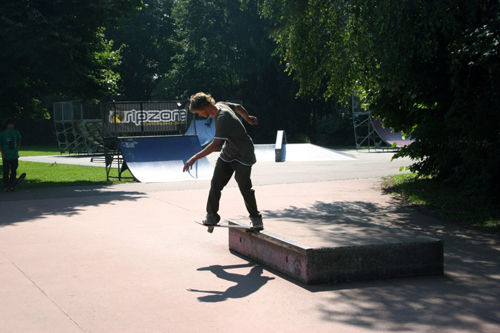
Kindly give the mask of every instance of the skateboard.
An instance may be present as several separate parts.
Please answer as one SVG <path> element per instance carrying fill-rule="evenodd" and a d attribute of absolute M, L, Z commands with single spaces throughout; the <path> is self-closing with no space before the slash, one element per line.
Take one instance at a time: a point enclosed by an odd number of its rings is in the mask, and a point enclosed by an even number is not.
<path fill-rule="evenodd" d="M 5 192 L 9 192 L 14 190 L 16 186 L 17 186 L 25 179 L 26 175 L 26 173 L 22 173 L 9 187 L 5 189 Z"/>
<path fill-rule="evenodd" d="M 228 223 L 213 225 L 206 225 L 200 222 L 196 221 L 194 222 L 203 226 L 207 227 L 207 232 L 212 233 L 213 233 L 214 228 L 227 228 L 244 229 L 246 232 L 251 233 L 256 233 L 260 231 L 255 229 L 249 226 L 244 226 L 236 224 L 229 224 L 231 223 L 235 223 L 232 221 L 228 221 Z"/>

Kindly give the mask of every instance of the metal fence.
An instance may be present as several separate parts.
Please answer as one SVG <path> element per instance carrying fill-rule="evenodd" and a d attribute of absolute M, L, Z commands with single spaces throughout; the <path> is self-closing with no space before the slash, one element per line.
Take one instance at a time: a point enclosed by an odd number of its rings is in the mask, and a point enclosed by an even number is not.
<path fill-rule="evenodd" d="M 65 152 L 74 153 L 95 153 L 101 150 L 102 145 L 102 141 L 105 136 L 101 114 L 101 108 L 99 104 L 83 104 L 78 101 L 68 101 L 64 102 L 57 102 L 53 104 L 55 130 L 58 143 L 61 153 Z"/>
<path fill-rule="evenodd" d="M 188 121 L 191 117 L 187 108 L 188 100 L 181 101 L 149 102 L 111 102 L 99 104 L 91 103 L 86 104 L 76 101 L 57 102 L 53 104 L 55 129 L 59 147 L 61 152 L 78 153 L 100 153 L 104 150 L 106 143 L 119 137 L 130 136 L 181 135 L 188 130 Z"/>

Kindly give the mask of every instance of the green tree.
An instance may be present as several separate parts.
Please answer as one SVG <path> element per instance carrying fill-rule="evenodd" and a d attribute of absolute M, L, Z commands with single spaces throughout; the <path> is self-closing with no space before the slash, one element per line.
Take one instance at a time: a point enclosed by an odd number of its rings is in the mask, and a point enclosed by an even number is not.
<path fill-rule="evenodd" d="M 141 4 L 141 0 L 17 0 L 15 1 L 1 1 L 0 6 L 0 73 L 2 79 L 0 83 L 0 110 L 5 117 L 17 117 L 21 111 L 25 114 L 40 114 L 39 104 L 42 97 L 50 94 L 85 99 L 99 98 L 114 91 L 119 76 L 111 70 L 116 65 L 119 58 L 118 54 L 112 50 L 112 43 L 105 39 L 103 31 L 105 26 L 115 25 Z"/>
<path fill-rule="evenodd" d="M 210 92 L 217 100 L 242 100 L 244 105 L 260 119 L 260 126 L 247 128 L 257 143 L 269 143 L 275 140 L 277 130 L 286 130 L 289 142 L 294 142 L 307 140 L 316 141 L 320 136 L 317 130 L 318 123 L 328 114 L 337 111 L 332 102 L 316 101 L 312 102 L 309 96 L 296 98 L 298 84 L 284 71 L 285 65 L 279 63 L 279 59 L 274 55 L 275 43 L 268 38 L 273 25 L 261 18 L 257 3 L 253 1 L 214 0 L 210 1 L 192 0 L 175 2 L 172 12 L 177 33 L 176 42 L 176 54 L 172 59 L 172 69 L 164 75 L 154 94 L 154 99 L 169 99 L 186 98 L 198 91 Z M 349 133 L 352 135 L 352 126 Z"/>
<path fill-rule="evenodd" d="M 175 26 L 171 11 L 173 0 L 144 0 L 143 8 L 130 18 L 122 20 L 122 24 L 118 27 L 111 27 L 105 31 L 106 38 L 113 40 L 115 47 L 120 48 L 121 61 L 115 70 L 121 75 L 115 100 L 144 101 L 150 100 L 153 92 L 164 74 L 171 70 L 171 58 L 175 55 L 173 45 L 175 37 Z"/>
<path fill-rule="evenodd" d="M 444 1 L 430 0 L 354 0 L 350 1 L 294 0 L 264 0 L 262 9 L 266 16 L 276 20 L 275 40 L 279 47 L 279 53 L 301 85 L 300 93 L 310 92 L 329 98 L 344 96 L 353 91 L 362 91 L 373 113 L 383 119 L 388 126 L 411 135 L 415 142 L 395 155 L 409 156 L 416 160 L 411 168 L 423 175 L 431 175 L 466 186 L 473 193 L 500 196 L 500 159 L 495 149 L 500 143 L 500 120 L 498 100 L 499 87 L 498 52 L 500 46 L 499 1 L 481 0 L 470 1 L 462 0 Z"/>
<path fill-rule="evenodd" d="M 166 94 L 174 98 L 183 98 L 199 90 L 211 91 L 215 95 L 222 95 L 233 99 L 240 82 L 240 77 L 237 72 L 239 68 L 243 68 L 243 61 L 248 58 L 243 54 L 242 43 L 248 42 L 247 35 L 241 35 L 241 27 L 238 31 L 239 24 L 238 20 L 243 17 L 239 1 L 217 0 L 207 1 L 203 0 L 175 1 L 172 14 L 175 20 L 177 37 L 176 54 L 173 58 L 173 67 L 163 81 L 162 94 Z"/>

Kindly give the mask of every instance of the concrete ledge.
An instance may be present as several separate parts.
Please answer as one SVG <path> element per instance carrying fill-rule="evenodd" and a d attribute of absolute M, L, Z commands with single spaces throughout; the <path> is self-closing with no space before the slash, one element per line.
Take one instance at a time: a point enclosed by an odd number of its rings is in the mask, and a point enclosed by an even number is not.
<path fill-rule="evenodd" d="M 234 251 L 280 272 L 294 279 L 307 284 L 333 283 L 350 281 L 392 278 L 443 274 L 443 255 L 444 245 L 442 240 L 431 238 L 387 228 L 372 224 L 370 228 L 377 229 L 381 228 L 386 232 L 390 232 L 393 237 L 392 241 L 385 244 L 371 244 L 368 234 L 365 244 L 350 246 L 338 246 L 315 248 L 304 246 L 265 232 L 256 234 L 248 233 L 241 229 L 229 229 L 229 249 Z M 394 234 L 399 234 L 399 242 L 394 240 Z"/>

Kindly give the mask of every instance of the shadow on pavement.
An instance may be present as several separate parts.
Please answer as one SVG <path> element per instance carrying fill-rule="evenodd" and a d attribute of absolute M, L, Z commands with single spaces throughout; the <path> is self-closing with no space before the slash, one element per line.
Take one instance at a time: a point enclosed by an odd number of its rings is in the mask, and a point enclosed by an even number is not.
<path fill-rule="evenodd" d="M 11 201 L 6 201 L 2 200 L 0 203 L 0 209 L 2 217 L 0 221 L 0 228 L 4 226 L 17 223 L 30 221 L 52 215 L 57 215 L 70 217 L 79 213 L 87 207 L 105 205 L 111 202 L 122 201 L 135 201 L 146 196 L 144 192 L 106 191 L 102 187 L 83 188 L 73 187 L 75 188 L 53 189 L 42 190 L 24 193 L 16 192 L 10 196 Z M 78 202 L 72 198 L 79 198 Z"/>
<path fill-rule="evenodd" d="M 494 325 L 500 324 L 500 314 L 497 307 L 500 302 L 500 243 L 498 234 L 468 229 L 447 221 L 428 215 L 421 210 L 399 205 L 380 205 L 373 203 L 360 201 L 348 202 L 318 202 L 307 208 L 292 207 L 279 211 L 262 211 L 267 220 L 284 220 L 288 223 L 302 224 L 325 242 L 336 241 L 349 237 L 348 241 L 354 244 L 368 237 L 379 237 L 369 227 L 363 228 L 363 223 L 373 223 L 403 231 L 444 240 L 445 250 L 445 276 L 407 278 L 362 282 L 354 282 L 335 285 L 325 285 L 309 286 L 291 281 L 311 292 L 321 294 L 327 291 L 336 291 L 336 294 L 325 293 L 325 299 L 318 311 L 322 312 L 324 321 L 343 322 L 353 325 L 388 331 L 401 329 L 402 323 L 410 331 L 414 325 L 424 325 L 437 330 L 441 327 L 461 327 L 466 331 L 481 331 L 481 326 L 472 319 L 477 316 L 487 319 Z M 354 223 L 359 232 L 344 234 L 342 225 Z M 376 327 L 379 322 L 396 323 L 394 327 Z"/>
<path fill-rule="evenodd" d="M 209 295 L 197 297 L 200 302 L 222 302 L 229 299 L 244 298 L 256 292 L 270 280 L 275 279 L 268 277 L 262 276 L 263 270 L 262 266 L 257 266 L 253 264 L 246 264 L 242 265 L 236 265 L 228 266 L 214 265 L 207 267 L 199 268 L 198 271 L 210 271 L 220 279 L 223 279 L 237 284 L 224 291 L 214 291 L 206 290 L 188 289 L 188 291 L 207 294 Z M 253 267 L 247 275 L 236 274 L 228 272 L 229 269 L 242 268 Z"/>

